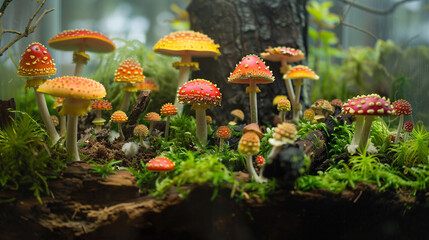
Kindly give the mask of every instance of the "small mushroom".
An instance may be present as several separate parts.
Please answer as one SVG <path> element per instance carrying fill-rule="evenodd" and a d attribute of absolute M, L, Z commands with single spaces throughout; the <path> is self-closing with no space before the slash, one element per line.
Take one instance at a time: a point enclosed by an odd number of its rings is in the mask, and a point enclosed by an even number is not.
<path fill-rule="evenodd" d="M 262 183 L 266 181 L 265 179 L 257 175 L 257 174 L 254 168 L 252 160 L 252 156 L 258 154 L 260 150 L 260 140 L 259 136 L 255 132 L 251 131 L 244 133 L 238 144 L 238 151 L 241 153 L 246 155 L 246 166 L 247 170 L 251 176 L 253 180 L 259 183 Z"/>
<path fill-rule="evenodd" d="M 135 83 L 135 87 L 140 91 L 148 90 L 150 91 L 159 92 L 159 87 L 158 83 L 149 78 L 145 78 L 144 82 L 137 82 Z"/>
<path fill-rule="evenodd" d="M 119 139 L 120 140 L 122 141 L 126 139 L 125 138 L 122 129 L 121 124 L 129 120 L 125 112 L 118 110 L 119 111 L 115 111 L 111 116 L 111 121 L 117 123 L 118 125 L 118 131 L 120 136 Z"/>
<path fill-rule="evenodd" d="M 59 120 L 57 116 L 53 115 L 51 115 L 51 119 L 53 124 L 55 127 L 59 125 Z"/>
<path fill-rule="evenodd" d="M 290 111 L 291 109 L 291 104 L 289 100 L 285 98 L 284 98 L 280 100 L 277 105 L 277 108 L 280 113 L 281 118 L 281 122 L 284 122 L 286 119 L 286 112 Z"/>
<path fill-rule="evenodd" d="M 152 135 L 153 133 L 154 126 L 155 122 L 157 122 L 161 121 L 161 117 L 158 113 L 154 112 L 150 112 L 145 115 L 144 120 L 149 122 L 149 134 Z"/>
<path fill-rule="evenodd" d="M 308 122 L 312 122 L 315 117 L 315 111 L 312 109 L 308 109 L 306 110 L 305 110 L 303 115 L 303 119 Z"/>
<path fill-rule="evenodd" d="M 239 120 L 242 121 L 244 120 L 244 114 L 242 110 L 238 109 L 233 109 L 235 110 L 232 110 L 230 114 L 235 118 L 228 124 L 231 125 L 235 125 Z"/>
<path fill-rule="evenodd" d="M 399 116 L 399 121 L 396 135 L 395 142 L 394 141 L 395 145 L 399 140 L 399 137 L 402 127 L 404 120 L 404 116 L 408 116 L 412 114 L 412 108 L 409 102 L 405 100 L 401 99 L 397 100 L 398 101 L 393 102 L 391 106 L 392 106 L 393 110 L 392 114 L 396 116 Z"/>
<path fill-rule="evenodd" d="M 404 124 L 403 130 L 405 131 L 404 141 L 407 141 L 409 137 L 409 134 L 413 131 L 414 127 L 414 123 L 411 121 L 406 121 Z"/>
<path fill-rule="evenodd" d="M 165 157 L 158 157 L 151 160 L 147 163 L 146 164 L 146 169 L 151 172 L 160 172 L 160 176 L 165 175 L 165 173 L 170 171 L 174 169 L 176 167 L 175 166 L 174 162 L 169 159 Z"/>
<path fill-rule="evenodd" d="M 260 168 L 262 168 L 265 163 L 265 160 L 263 156 L 259 155 L 256 157 L 256 165 Z"/>
<path fill-rule="evenodd" d="M 333 106 L 326 100 L 322 99 L 319 99 L 311 105 L 311 107 L 314 111 L 315 112 L 315 116 L 314 119 L 318 122 L 324 122 L 328 116 L 333 114 L 335 110 Z"/>
<path fill-rule="evenodd" d="M 246 93 L 249 93 L 250 105 L 251 119 L 251 123 L 258 123 L 257 100 L 256 93 L 260 92 L 260 90 L 256 84 L 266 84 L 274 82 L 274 78 L 272 73 L 269 69 L 261 59 L 255 55 L 248 55 L 243 57 L 239 64 L 237 65 L 235 69 L 228 78 L 228 82 L 230 83 L 249 84 L 249 87 L 246 88 Z"/>
<path fill-rule="evenodd" d="M 279 124 L 274 128 L 274 132 L 273 137 L 268 140 L 271 145 L 273 145 L 273 147 L 268 157 L 270 159 L 277 155 L 277 154 L 281 149 L 284 144 L 290 144 L 294 143 L 297 137 L 297 130 L 295 125 L 291 123 L 284 122 L 280 124 Z"/>
<path fill-rule="evenodd" d="M 223 151 L 224 145 L 225 144 L 224 141 L 230 139 L 232 134 L 232 132 L 230 128 L 226 126 L 220 126 L 216 132 L 216 136 L 220 139 L 219 148 L 220 151 Z"/>
<path fill-rule="evenodd" d="M 212 107 L 216 106 L 220 106 L 222 97 L 222 95 L 216 85 L 207 80 L 201 79 L 195 79 L 184 84 L 180 89 L 178 93 L 178 99 L 179 103 L 184 104 L 190 104 L 196 113 L 196 132 L 197 138 L 199 142 L 203 146 L 207 144 L 207 129 L 206 110 Z"/>
<path fill-rule="evenodd" d="M 97 99 L 99 100 L 93 100 L 91 104 L 91 109 L 96 111 L 96 117 L 92 122 L 95 126 L 96 124 L 95 133 L 96 133 L 100 132 L 103 125 L 106 120 L 102 118 L 102 111 L 105 110 L 112 110 L 112 107 L 110 103 L 106 100 L 102 99 Z"/>
<path fill-rule="evenodd" d="M 139 62 L 132 58 L 127 58 L 120 64 L 118 68 L 115 72 L 114 82 L 123 83 L 127 84 L 123 89 L 124 93 L 124 97 L 121 105 L 120 110 L 125 112 L 128 110 L 130 102 L 132 92 L 137 92 L 138 88 L 134 84 L 138 82 L 143 82 L 145 78 L 143 74 L 143 70 Z"/>
<path fill-rule="evenodd" d="M 148 128 L 144 125 L 142 124 L 140 124 L 136 126 L 133 131 L 133 134 L 139 138 L 139 140 L 140 144 L 146 148 L 146 149 L 149 148 L 149 144 L 148 146 L 144 141 L 144 139 L 147 135 L 148 137 L 149 132 Z"/>
<path fill-rule="evenodd" d="M 160 111 L 161 115 L 167 117 L 166 122 L 165 131 L 164 135 L 165 139 L 168 139 L 169 134 L 170 118 L 172 116 L 178 115 L 177 114 L 178 112 L 176 107 L 171 103 L 167 103 L 163 105 Z"/>

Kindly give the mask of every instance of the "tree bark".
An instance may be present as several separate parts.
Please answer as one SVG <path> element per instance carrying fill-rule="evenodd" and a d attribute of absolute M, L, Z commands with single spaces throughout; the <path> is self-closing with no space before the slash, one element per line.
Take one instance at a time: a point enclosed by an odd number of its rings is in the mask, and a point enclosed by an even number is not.
<path fill-rule="evenodd" d="M 0 129 L 2 129 L 8 125 L 12 117 L 13 119 L 14 117 L 14 113 L 10 113 L 9 110 L 9 109 L 16 110 L 16 107 L 15 102 L 13 98 L 6 100 L 0 100 Z"/>
<path fill-rule="evenodd" d="M 128 121 L 123 130 L 123 133 L 125 137 L 125 139 L 132 137 L 133 132 L 134 128 L 138 125 L 138 121 L 142 113 L 144 112 L 148 105 L 151 97 L 151 91 L 149 90 L 143 90 L 145 91 L 141 91 L 139 95 L 133 105 L 132 108 L 131 112 L 128 118 Z"/>
<path fill-rule="evenodd" d="M 259 54 L 269 47 L 286 46 L 300 49 L 307 53 L 307 42 L 306 38 L 307 28 L 307 13 L 305 7 L 306 1 L 291 0 L 287 1 L 283 0 L 214 0 L 210 1 L 202 0 L 193 0 L 188 7 L 192 29 L 206 34 L 219 44 L 221 54 L 217 60 L 210 58 L 194 58 L 193 61 L 199 61 L 200 71 L 193 72 L 192 78 L 203 78 L 209 80 L 218 85 L 223 95 L 222 106 L 209 109 L 208 113 L 220 124 L 225 124 L 232 120 L 232 116 L 223 113 L 239 108 L 243 110 L 246 116 L 245 121 L 250 123 L 250 108 L 249 99 L 245 91 L 246 85 L 238 84 L 228 84 L 227 79 L 241 58 L 249 54 Z M 286 95 L 286 89 L 280 73 L 280 62 L 265 62 L 274 75 L 276 80 L 273 84 L 262 84 L 258 85 L 262 92 L 258 93 L 258 117 L 261 124 L 271 123 L 277 111 L 272 105 L 273 98 L 277 95 Z M 302 99 L 309 99 L 304 86 L 302 95 Z"/>

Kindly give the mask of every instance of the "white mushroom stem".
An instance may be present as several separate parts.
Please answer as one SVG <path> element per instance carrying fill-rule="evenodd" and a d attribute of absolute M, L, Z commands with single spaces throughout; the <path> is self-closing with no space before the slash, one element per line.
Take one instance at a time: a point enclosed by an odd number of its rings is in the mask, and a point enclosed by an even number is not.
<path fill-rule="evenodd" d="M 358 149 L 362 152 L 364 151 L 367 146 L 370 134 L 371 126 L 374 119 L 374 116 L 367 116 L 365 117 L 365 121 L 361 134 L 361 136 L 358 143 Z"/>
<path fill-rule="evenodd" d="M 220 151 L 224 151 L 223 150 L 225 143 L 223 138 L 220 138 L 219 149 Z"/>
<path fill-rule="evenodd" d="M 165 133 L 164 132 L 165 139 L 168 139 L 169 135 L 170 121 L 170 116 L 167 116 L 166 120 Z"/>
<path fill-rule="evenodd" d="M 299 104 L 300 98 L 301 93 L 302 79 L 297 79 L 295 83 L 295 89 L 294 102 L 295 102 L 293 105 L 293 121 L 297 121 L 299 120 L 299 116 L 302 108 L 298 108 Z"/>
<path fill-rule="evenodd" d="M 248 154 L 246 160 L 246 166 L 247 170 L 251 176 L 254 181 L 258 183 L 263 183 L 267 180 L 257 174 L 253 166 L 252 157 L 252 155 Z"/>
<path fill-rule="evenodd" d="M 152 134 L 154 127 L 154 121 L 150 121 L 149 131 L 149 135 L 153 135 Z"/>
<path fill-rule="evenodd" d="M 96 120 L 101 119 L 102 119 L 102 114 L 101 110 L 96 110 Z M 96 133 L 100 132 L 102 128 L 102 124 L 96 124 L 95 130 L 95 134 Z"/>
<path fill-rule="evenodd" d="M 77 56 L 75 59 L 76 63 L 74 76 L 82 76 L 83 68 L 83 67 L 86 63 L 86 59 L 85 58 L 81 56 Z M 81 52 L 84 53 L 85 51 L 85 44 L 81 44 L 79 47 L 79 51 L 77 52 Z"/>
<path fill-rule="evenodd" d="M 356 115 L 356 120 L 354 132 L 354 135 L 351 142 L 351 145 L 358 145 L 359 142 L 361 137 L 361 132 L 362 132 L 365 120 L 364 116 L 358 115 Z"/>
<path fill-rule="evenodd" d="M 124 97 L 122 103 L 120 107 L 120 110 L 124 112 L 127 112 L 130 104 L 132 92 L 128 91 L 124 91 Z M 127 82 L 127 86 L 132 87 L 132 84 L 128 83 Z"/>
<path fill-rule="evenodd" d="M 60 115 L 60 136 L 63 137 L 65 136 L 66 132 L 67 121 L 67 117 L 66 115 L 62 115 L 61 117 Z"/>
<path fill-rule="evenodd" d="M 404 120 L 404 115 L 400 115 L 399 120 L 397 131 L 394 142 L 394 144 L 398 143 L 400 136 L 400 135 L 402 128 Z"/>
<path fill-rule="evenodd" d="M 409 132 L 405 132 L 404 137 L 404 141 L 408 141 L 409 136 Z M 396 141 L 396 138 L 395 139 Z"/>
<path fill-rule="evenodd" d="M 250 85 L 248 89 L 250 105 L 251 119 L 251 123 L 257 123 L 258 125 L 258 121 L 257 102 L 257 94 L 256 96 L 257 90 L 259 88 L 257 88 L 255 80 L 251 80 L 250 83 Z"/>
<path fill-rule="evenodd" d="M 279 144 L 277 145 L 273 145 L 273 147 L 271 151 L 268 156 L 268 159 L 272 159 L 271 160 L 279 153 L 282 148 L 283 145 Z"/>
<path fill-rule="evenodd" d="M 139 135 L 139 139 L 140 143 L 139 141 L 140 145 L 141 145 L 147 149 L 150 147 L 147 143 L 145 143 L 143 139 L 143 135 L 141 135 L 140 137 Z"/>
<path fill-rule="evenodd" d="M 60 138 L 58 133 L 56 130 L 49 113 L 46 103 L 45 97 L 43 93 L 41 93 L 37 92 L 37 88 L 34 88 L 35 96 L 38 107 L 47 132 L 52 141 L 53 145 L 57 143 L 59 139 Z"/>
<path fill-rule="evenodd" d="M 207 143 L 207 127 L 206 114 L 206 110 L 204 109 L 195 109 L 196 113 L 196 135 L 198 140 L 201 145 L 205 146 Z"/>
<path fill-rule="evenodd" d="M 178 85 L 177 89 L 179 89 L 189 80 L 190 68 L 189 66 L 180 66 L 179 69 L 179 74 Z M 174 105 L 177 109 L 179 115 L 181 115 L 183 111 L 183 104 L 179 104 L 178 102 L 177 93 Z M 191 55 L 182 55 L 181 62 L 182 63 L 190 63 L 191 61 Z"/>
<path fill-rule="evenodd" d="M 281 122 L 283 122 L 285 121 L 286 112 L 284 111 L 280 111 L 279 116 L 280 114 Z"/>
<path fill-rule="evenodd" d="M 68 154 L 72 161 L 80 161 L 80 160 L 77 143 L 77 132 L 78 116 L 69 115 L 68 117 L 67 126 L 66 145 L 66 149 L 68 153 Z"/>
<path fill-rule="evenodd" d="M 122 127 L 120 122 L 116 123 L 118 124 L 118 131 L 120 135 L 119 140 L 123 141 L 124 139 L 125 141 L 124 133 L 123 135 Z"/>

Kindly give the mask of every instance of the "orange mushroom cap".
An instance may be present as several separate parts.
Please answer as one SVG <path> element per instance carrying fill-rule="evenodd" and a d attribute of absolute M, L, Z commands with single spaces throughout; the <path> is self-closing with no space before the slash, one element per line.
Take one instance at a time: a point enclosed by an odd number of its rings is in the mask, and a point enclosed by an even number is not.
<path fill-rule="evenodd" d="M 165 157 L 157 157 L 157 158 L 150 160 L 146 165 L 147 170 L 154 172 L 161 172 L 170 171 L 174 169 L 175 168 L 175 164 L 169 159 Z"/>
<path fill-rule="evenodd" d="M 158 92 L 159 90 L 159 85 L 151 79 L 149 78 L 144 78 L 146 79 L 142 82 L 137 82 L 135 86 L 138 90 L 142 91 L 143 90 L 149 90 Z"/>
<path fill-rule="evenodd" d="M 166 116 L 173 116 L 177 114 L 178 112 L 176 107 L 171 103 L 167 103 L 163 105 L 160 111 L 161 115 Z"/>
<path fill-rule="evenodd" d="M 258 84 L 264 84 L 271 83 L 275 80 L 272 73 L 261 59 L 255 55 L 248 55 L 243 58 L 237 66 L 233 73 L 232 72 L 228 79 L 228 82 L 233 83 L 249 84 L 252 79 Z"/>
<path fill-rule="evenodd" d="M 232 133 L 232 132 L 229 127 L 225 126 L 220 126 L 217 130 L 216 132 L 216 136 L 221 139 L 229 139 L 231 137 Z"/>
<path fill-rule="evenodd" d="M 56 49 L 68 51 L 78 51 L 81 45 L 85 45 L 85 51 L 105 53 L 106 52 L 113 52 L 116 48 L 115 44 L 111 41 L 108 37 L 101 33 L 85 29 L 78 30 L 66 30 L 58 34 L 51 38 L 48 42 L 48 46 Z"/>
<path fill-rule="evenodd" d="M 139 62 L 132 58 L 127 58 L 121 63 L 115 73 L 114 81 L 117 82 L 134 83 L 139 82 L 143 82 L 145 78 L 143 74 L 143 70 Z"/>
<path fill-rule="evenodd" d="M 207 80 L 201 79 L 195 79 L 186 83 L 179 89 L 178 94 L 178 102 L 182 104 L 191 104 L 193 109 L 201 109 L 205 110 L 214 106 L 220 106 L 221 100 L 222 95 L 216 85 Z"/>
<path fill-rule="evenodd" d="M 149 130 L 148 130 L 147 126 L 143 125 L 144 124 L 140 124 L 136 126 L 133 131 L 133 134 L 138 137 L 144 137 L 148 135 L 149 134 Z"/>
<path fill-rule="evenodd" d="M 274 62 L 278 62 L 284 59 L 288 62 L 293 62 L 302 61 L 305 57 L 305 55 L 301 50 L 288 47 L 280 46 L 274 48 L 270 47 L 264 50 L 267 52 L 261 53 L 261 57 L 266 60 L 268 60 Z"/>
<path fill-rule="evenodd" d="M 62 76 L 64 77 L 59 77 L 40 85 L 37 91 L 54 96 L 59 97 L 71 98 L 82 99 L 89 99 L 87 100 L 103 98 L 106 94 L 106 90 L 102 84 L 94 80 L 82 77 L 70 76 Z"/>
<path fill-rule="evenodd" d="M 260 139 L 256 133 L 252 131 L 253 132 L 246 132 L 242 137 L 239 142 L 238 149 L 239 152 L 243 154 L 250 155 L 257 155 L 260 150 Z"/>
<path fill-rule="evenodd" d="M 243 133 L 252 132 L 256 133 L 259 138 L 262 139 L 263 135 L 262 131 L 260 129 L 259 125 L 256 123 L 252 123 L 247 125 L 243 128 Z"/>
<path fill-rule="evenodd" d="M 205 34 L 193 31 L 179 31 L 171 33 L 158 41 L 152 49 L 157 53 L 173 56 L 189 55 L 201 57 L 216 57 L 220 55 L 219 49 L 219 45 L 214 43 L 212 39 Z"/>
<path fill-rule="evenodd" d="M 144 120 L 149 121 L 159 121 L 161 120 L 161 116 L 157 113 L 153 112 L 150 112 L 146 114 L 144 118 Z"/>
<path fill-rule="evenodd" d="M 44 46 L 37 42 L 33 42 L 35 43 L 30 44 L 22 55 L 19 64 L 18 73 L 17 71 L 18 76 L 26 77 L 47 76 L 56 74 L 56 70 L 55 65 L 52 58 L 50 54 Z"/>
<path fill-rule="evenodd" d="M 115 111 L 111 116 L 111 120 L 112 122 L 121 123 L 125 122 L 129 119 L 128 118 L 125 112 L 118 110 L 119 111 Z"/>
<path fill-rule="evenodd" d="M 287 72 L 284 76 L 285 79 L 301 79 L 303 78 L 317 80 L 319 79 L 319 76 L 312 71 L 309 67 L 301 65 L 296 65 L 298 66 L 295 66 Z"/>
<path fill-rule="evenodd" d="M 312 121 L 314 119 L 315 115 L 315 111 L 312 109 L 307 109 L 306 111 L 305 109 L 303 116 L 304 120 L 308 121 Z"/>
<path fill-rule="evenodd" d="M 94 110 L 112 110 L 112 108 L 111 104 L 107 100 L 101 99 L 96 99 L 98 100 L 93 100 L 91 104 L 91 109 Z"/>

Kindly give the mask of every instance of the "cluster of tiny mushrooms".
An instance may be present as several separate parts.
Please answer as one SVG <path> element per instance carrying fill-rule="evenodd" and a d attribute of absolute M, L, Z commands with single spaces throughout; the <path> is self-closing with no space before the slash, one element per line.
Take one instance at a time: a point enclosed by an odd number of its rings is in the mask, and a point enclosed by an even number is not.
<path fill-rule="evenodd" d="M 334 106 L 342 107 L 342 114 L 352 114 L 356 116 L 355 134 L 347 150 L 352 154 L 367 148 L 371 124 L 375 116 L 395 115 L 400 116 L 398 129 L 394 142 L 399 140 L 404 118 L 412 113 L 411 105 L 405 100 L 399 100 L 391 104 L 389 100 L 376 94 L 358 96 L 343 103 L 337 98 L 330 103 L 325 100 L 319 100 L 313 104 L 312 109 L 307 109 L 302 115 L 302 106 L 299 100 L 304 78 L 316 80 L 320 78 L 309 68 L 302 65 L 292 66 L 287 63 L 302 61 L 306 57 L 302 51 L 288 47 L 269 47 L 261 54 L 261 58 L 252 54 L 244 56 L 227 79 L 229 83 L 249 84 L 246 90 L 250 98 L 250 124 L 245 126 L 238 147 L 239 152 L 247 155 L 246 166 L 253 179 L 258 182 L 266 181 L 262 176 L 264 159 L 261 155 L 256 157 L 257 166 L 262 167 L 258 176 L 255 170 L 251 159 L 260 152 L 260 144 L 263 134 L 258 124 L 257 103 L 256 93 L 261 92 L 256 84 L 269 84 L 275 80 L 272 73 L 262 59 L 274 62 L 281 62 L 280 71 L 283 75 L 289 100 L 285 95 L 278 96 L 272 101 L 278 108 L 281 121 L 274 129 L 273 137 L 268 141 L 274 147 L 267 158 L 273 158 L 283 145 L 294 143 L 297 137 L 297 126 L 291 122 L 298 121 L 301 115 L 305 121 L 321 121 L 334 112 Z M 52 57 L 44 46 L 37 42 L 30 44 L 23 54 L 19 64 L 18 75 L 28 78 L 25 87 L 34 89 L 37 103 L 44 125 L 54 145 L 60 138 L 54 124 L 59 122 L 58 118 L 50 116 L 45 100 L 44 93 L 57 97 L 54 108 L 60 108 L 61 124 L 61 136 L 66 135 L 66 148 L 70 158 L 76 161 L 80 161 L 77 143 L 77 121 L 79 116 L 84 116 L 91 109 L 97 112 L 94 121 L 96 133 L 100 131 L 106 120 L 102 118 L 102 110 L 112 110 L 111 104 L 102 98 L 107 94 L 103 84 L 88 78 L 81 77 L 83 67 L 89 60 L 88 52 L 107 53 L 115 50 L 115 44 L 103 34 L 88 30 L 66 30 L 52 37 L 48 42 L 48 46 L 55 49 L 74 52 L 73 61 L 76 65 L 74 76 L 63 76 L 48 80 L 49 76 L 57 74 Z M 172 64 L 180 71 L 175 104 L 169 103 L 164 104 L 159 112 L 166 118 L 165 138 L 168 138 L 170 117 L 181 114 L 184 104 L 189 104 L 196 113 L 196 135 L 199 142 L 203 146 L 207 144 L 207 122 L 212 118 L 206 115 L 206 109 L 221 105 L 222 93 L 216 85 L 205 79 L 196 79 L 189 81 L 189 72 L 198 70 L 199 66 L 197 62 L 192 62 L 192 57 L 211 57 L 216 59 L 220 55 L 219 46 L 207 35 L 193 31 L 178 31 L 170 34 L 159 40 L 153 48 L 156 53 L 172 56 L 181 56 L 181 61 Z M 114 82 L 125 83 L 123 101 L 119 109 L 112 114 L 110 120 L 117 123 L 120 139 L 124 140 L 121 124 L 128 120 L 126 112 L 129 108 L 131 93 L 146 90 L 159 91 L 159 86 L 150 79 L 145 79 L 140 63 L 134 59 L 128 58 L 121 63 L 114 74 Z M 162 120 L 158 113 L 149 112 L 144 119 L 151 122 L 149 129 L 144 125 L 135 126 L 134 133 L 139 139 L 140 144 L 148 148 L 143 139 L 152 133 L 154 122 Z M 161 156 L 147 163 L 147 169 L 151 171 L 171 171 L 175 165 L 171 160 Z M 229 126 L 220 126 L 215 134 L 220 140 L 220 150 L 224 150 L 225 140 L 230 138 L 232 133 Z M 236 109 L 230 113 L 235 119 L 227 124 L 232 126 L 245 119 L 243 111 Z M 404 125 L 405 139 L 413 128 L 413 123 L 409 121 Z M 286 112 L 293 110 L 292 121 L 286 122 Z M 65 126 L 67 120 L 67 130 Z"/>

